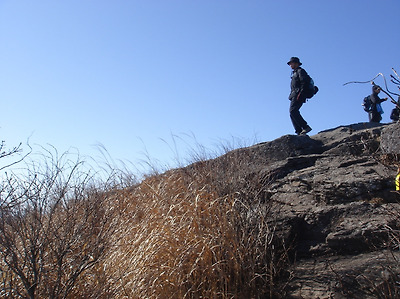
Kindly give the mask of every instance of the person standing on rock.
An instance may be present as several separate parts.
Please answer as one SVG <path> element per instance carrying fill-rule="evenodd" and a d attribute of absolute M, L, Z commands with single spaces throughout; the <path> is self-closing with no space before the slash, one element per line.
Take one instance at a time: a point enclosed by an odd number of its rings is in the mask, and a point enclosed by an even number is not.
<path fill-rule="evenodd" d="M 400 118 L 400 97 L 399 95 L 397 103 L 394 102 L 392 103 L 395 103 L 396 107 L 392 110 L 390 117 L 390 119 L 394 122 L 398 122 Z"/>
<path fill-rule="evenodd" d="M 369 118 L 369 122 L 375 122 L 379 123 L 382 119 L 383 109 L 382 111 L 381 103 L 387 100 L 387 98 L 385 98 L 381 99 L 378 94 L 379 94 L 381 90 L 380 86 L 376 85 L 373 85 L 372 89 L 372 93 L 370 96 L 371 107 L 369 113 L 368 112 Z"/>
<path fill-rule="evenodd" d="M 395 180 L 396 186 L 396 191 L 400 191 L 400 165 L 398 168 L 398 173 Z"/>
<path fill-rule="evenodd" d="M 311 128 L 300 114 L 300 109 L 305 102 L 306 98 L 305 91 L 308 83 L 309 77 L 306 71 L 301 67 L 302 63 L 300 61 L 298 57 L 291 57 L 290 61 L 287 64 L 292 68 L 291 85 L 291 91 L 289 97 L 290 103 L 290 107 L 289 111 L 291 120 L 297 135 L 304 135 L 311 131 Z"/>

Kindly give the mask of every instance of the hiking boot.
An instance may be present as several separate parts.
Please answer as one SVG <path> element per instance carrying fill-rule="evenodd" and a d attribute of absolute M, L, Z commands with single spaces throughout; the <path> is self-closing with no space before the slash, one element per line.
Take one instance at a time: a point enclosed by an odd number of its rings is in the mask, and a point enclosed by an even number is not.
<path fill-rule="evenodd" d="M 300 134 L 301 135 L 305 135 L 311 131 L 313 129 L 309 126 L 308 126 L 302 130 Z"/>

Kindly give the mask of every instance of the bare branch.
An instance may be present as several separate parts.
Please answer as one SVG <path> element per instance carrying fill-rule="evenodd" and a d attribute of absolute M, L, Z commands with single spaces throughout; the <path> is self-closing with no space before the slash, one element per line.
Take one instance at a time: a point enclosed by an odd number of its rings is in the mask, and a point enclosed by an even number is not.
<path fill-rule="evenodd" d="M 398 78 L 400 79 L 400 77 L 394 68 L 392 68 L 392 70 L 397 77 Z M 400 81 L 396 79 L 396 80 L 400 82 Z"/>
<path fill-rule="evenodd" d="M 383 78 L 386 90 L 379 86 L 381 91 L 387 95 L 391 100 L 391 102 L 395 104 L 398 108 L 398 104 L 397 101 L 390 95 L 395 95 L 400 97 L 400 94 L 395 93 L 390 91 L 387 85 L 387 82 L 385 77 L 382 73 L 378 73 L 372 80 L 364 81 L 354 81 L 348 82 L 343 84 L 343 86 L 350 84 L 358 83 L 359 84 L 371 83 L 372 85 L 377 86 L 374 81 L 377 77 L 382 76 L 382 78 Z M 392 68 L 393 72 L 398 76 L 396 71 Z M 392 75 L 390 76 L 393 78 L 394 78 Z"/>
<path fill-rule="evenodd" d="M 370 83 L 374 81 L 377 77 L 382 76 L 384 75 L 381 73 L 377 74 L 373 79 L 366 81 L 351 81 L 343 84 L 343 86 L 350 84 L 356 84 L 354 83 L 361 84 Z"/>

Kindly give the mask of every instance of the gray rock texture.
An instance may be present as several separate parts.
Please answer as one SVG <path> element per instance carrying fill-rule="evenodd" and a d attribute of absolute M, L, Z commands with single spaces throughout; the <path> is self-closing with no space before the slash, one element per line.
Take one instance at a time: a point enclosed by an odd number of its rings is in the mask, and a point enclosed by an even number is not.
<path fill-rule="evenodd" d="M 389 282 L 397 277 L 400 272 L 399 251 L 395 246 L 400 213 L 400 195 L 395 192 L 394 179 L 396 175 L 396 166 L 382 163 L 381 156 L 388 153 L 400 153 L 400 124 L 391 124 L 387 125 L 366 123 L 360 123 L 324 131 L 312 136 L 301 136 L 287 135 L 273 141 L 235 150 L 208 162 L 233 167 L 228 162 L 239 155 L 244 166 L 236 165 L 234 172 L 236 177 L 231 184 L 238 190 L 251 181 L 257 182 L 264 191 L 265 200 L 272 204 L 272 210 L 277 231 L 293 249 L 293 259 L 287 289 L 286 298 L 380 298 L 381 294 L 394 294 L 385 298 L 397 298 L 399 290 L 393 290 Z M 220 180 L 228 185 L 222 174 L 215 173 L 215 181 Z"/>
<path fill-rule="evenodd" d="M 388 154 L 395 154 L 399 155 L 400 153 L 400 122 L 391 125 L 382 130 L 381 144 L 381 148 L 383 153 Z"/>

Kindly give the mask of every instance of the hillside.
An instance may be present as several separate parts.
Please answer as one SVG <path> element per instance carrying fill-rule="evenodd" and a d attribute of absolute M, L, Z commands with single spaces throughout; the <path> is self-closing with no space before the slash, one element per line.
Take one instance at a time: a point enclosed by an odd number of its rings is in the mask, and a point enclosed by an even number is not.
<path fill-rule="evenodd" d="M 262 192 L 257 194 L 266 205 L 271 205 L 269 209 L 269 224 L 274 227 L 275 236 L 281 237 L 290 255 L 288 264 L 285 290 L 287 298 L 376 298 L 385 294 L 390 298 L 397 298 L 399 291 L 392 289 L 400 271 L 397 230 L 399 225 L 400 215 L 399 194 L 395 192 L 394 180 L 397 169 L 392 165 L 400 152 L 400 124 L 383 125 L 366 123 L 361 123 L 325 131 L 310 137 L 287 135 L 272 141 L 233 151 L 213 160 L 190 166 L 189 169 L 203 167 L 206 162 L 208 168 L 214 170 L 213 179 L 222 185 L 229 186 L 230 192 L 239 192 L 249 184 Z M 226 173 L 233 174 L 230 178 L 225 177 Z M 397 248 L 393 252 L 390 248 Z"/>
<path fill-rule="evenodd" d="M 24 176 L 10 174 L 0 187 L 0 298 L 178 298 L 244 298 L 399 298 L 400 264 L 400 194 L 395 192 L 394 180 L 400 156 L 400 123 L 388 125 L 361 123 L 324 131 L 312 136 L 287 135 L 272 141 L 230 151 L 214 159 L 197 161 L 188 166 L 148 176 L 139 182 L 126 173 L 112 169 L 112 175 L 101 180 L 87 169 L 81 161 L 72 159 L 68 156 L 43 156 L 44 162 L 36 161 Z"/>

